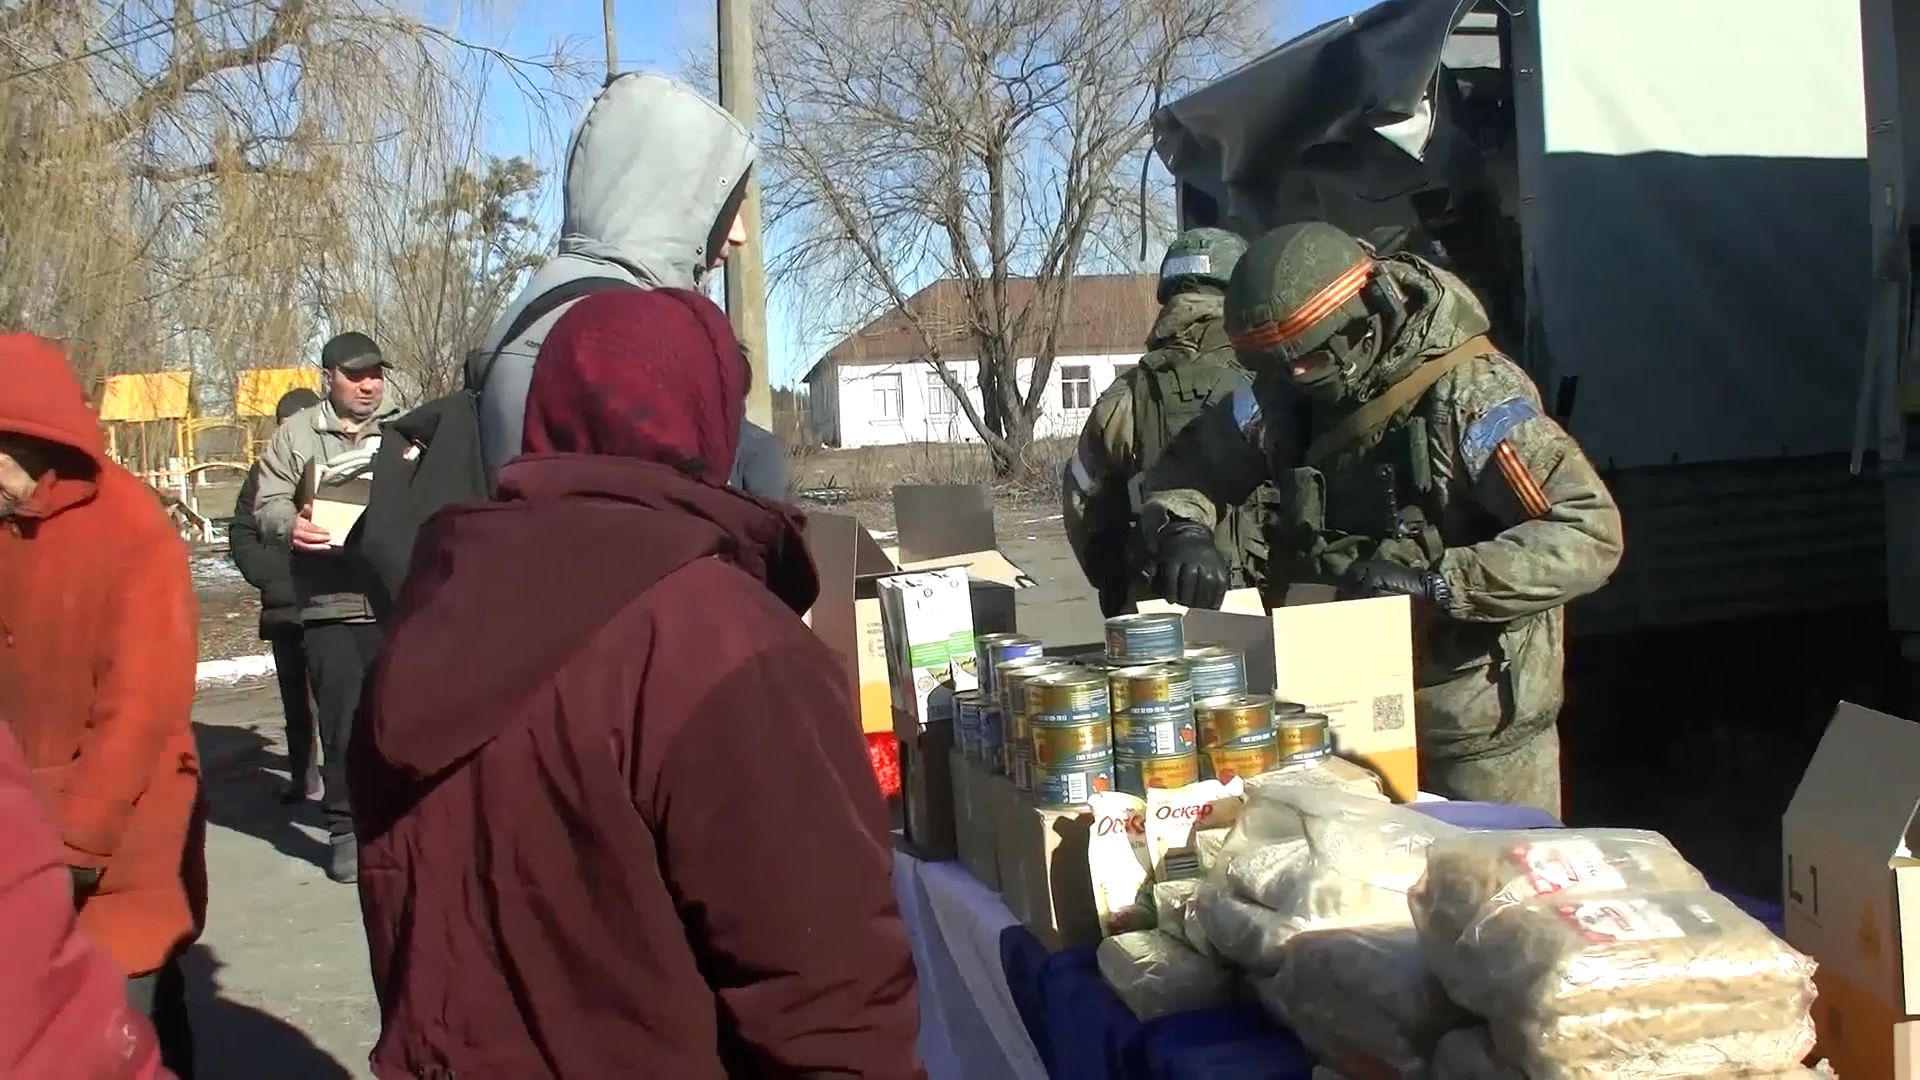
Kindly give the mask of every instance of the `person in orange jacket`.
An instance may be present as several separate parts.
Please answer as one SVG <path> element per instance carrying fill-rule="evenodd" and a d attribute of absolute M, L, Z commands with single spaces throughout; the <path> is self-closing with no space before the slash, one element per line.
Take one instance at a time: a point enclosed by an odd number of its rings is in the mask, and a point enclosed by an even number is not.
<path fill-rule="evenodd" d="M 0 517 L 0 711 L 32 772 L 33 786 L 62 843 L 82 930 L 111 956 L 127 977 L 130 1001 L 154 1021 L 165 1065 L 185 1078 L 191 1071 L 191 1044 L 177 957 L 198 935 L 205 915 L 204 804 L 191 720 L 197 655 L 197 606 L 185 548 L 152 489 L 104 455 L 98 424 L 59 346 L 31 334 L 0 336 Z"/>
<path fill-rule="evenodd" d="M 78 931 L 70 875 L 62 861 L 60 840 L 47 822 L 34 793 L 29 769 L 12 739 L 0 733 L 0 954 L 8 958 L 7 976 L 0 980 L 0 1075 L 16 1080 L 169 1080 L 175 1076 L 161 1065 L 151 1027 L 129 1004 L 124 975 L 109 956 Z"/>

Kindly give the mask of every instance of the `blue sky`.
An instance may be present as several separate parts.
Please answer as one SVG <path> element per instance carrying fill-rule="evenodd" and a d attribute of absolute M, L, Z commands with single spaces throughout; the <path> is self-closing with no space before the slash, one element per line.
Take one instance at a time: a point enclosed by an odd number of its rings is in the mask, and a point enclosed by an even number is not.
<path fill-rule="evenodd" d="M 690 49 L 709 47 L 714 39 L 715 4 L 709 0 L 615 0 L 615 20 L 620 67 L 676 71 Z M 480 24 L 464 32 L 522 56 L 551 52 L 556 43 L 571 40 L 577 53 L 602 68 L 601 5 L 593 0 L 531 0 L 516 7 L 502 7 L 489 12 Z M 551 166 L 565 138 L 572 116 L 555 117 L 549 130 L 532 121 L 519 97 L 502 87 L 493 94 L 494 109 L 488 136 L 489 152 L 505 155 L 530 153 Z M 828 343 L 806 338 L 777 289 L 769 304 L 769 344 L 775 385 L 785 385 L 798 377 Z M 1283 39 L 1364 6 L 1366 0 L 1274 0 L 1276 38 Z M 549 201 L 548 213 L 558 219 L 558 198 Z"/>

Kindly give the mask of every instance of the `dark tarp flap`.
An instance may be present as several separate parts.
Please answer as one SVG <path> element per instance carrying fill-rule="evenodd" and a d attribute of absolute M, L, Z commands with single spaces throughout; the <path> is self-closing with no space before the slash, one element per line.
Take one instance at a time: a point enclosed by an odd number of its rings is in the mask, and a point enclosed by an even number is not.
<path fill-rule="evenodd" d="M 1233 73 L 1158 110 L 1152 118 L 1156 152 L 1175 177 L 1217 201 L 1227 217 L 1263 229 L 1283 222 L 1281 183 L 1298 181 L 1302 172 L 1330 179 L 1347 193 L 1369 202 L 1391 199 L 1448 177 L 1452 162 L 1473 150 L 1446 122 L 1455 93 L 1438 75 L 1448 36 L 1473 7 L 1473 0 L 1388 0 L 1362 12 L 1329 22 L 1271 51 Z"/>

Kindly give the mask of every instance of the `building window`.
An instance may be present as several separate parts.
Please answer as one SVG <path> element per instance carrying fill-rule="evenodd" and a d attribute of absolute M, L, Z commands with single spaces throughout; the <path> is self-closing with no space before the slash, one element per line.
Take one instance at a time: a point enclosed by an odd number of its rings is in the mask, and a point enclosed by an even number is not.
<path fill-rule="evenodd" d="M 1091 370 L 1089 366 L 1074 365 L 1061 367 L 1061 380 L 1062 408 L 1068 410 L 1082 410 L 1091 408 L 1093 401 Z"/>
<path fill-rule="evenodd" d="M 903 380 L 899 373 L 877 375 L 873 377 L 873 405 L 876 417 L 881 420 L 896 421 L 901 420 L 903 415 Z"/>
<path fill-rule="evenodd" d="M 926 389 L 929 415 L 933 417 L 952 417 L 959 412 L 957 399 L 938 373 L 928 373 L 926 379 Z"/>

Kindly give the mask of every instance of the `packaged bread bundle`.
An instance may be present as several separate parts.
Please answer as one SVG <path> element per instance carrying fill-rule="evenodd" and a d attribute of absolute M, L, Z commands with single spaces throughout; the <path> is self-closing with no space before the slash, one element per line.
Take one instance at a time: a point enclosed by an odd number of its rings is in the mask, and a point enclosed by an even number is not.
<path fill-rule="evenodd" d="M 1128 932 L 1104 939 L 1096 950 L 1096 963 L 1105 982 L 1138 1018 L 1145 1020 L 1168 1014 L 1225 1006 L 1235 1000 L 1234 974 L 1219 964 L 1202 957 L 1178 939 L 1157 930 Z"/>
<path fill-rule="evenodd" d="M 1515 904 L 1548 894 L 1707 890 L 1704 878 L 1658 833 L 1628 829 L 1542 830 L 1459 832 L 1428 850 L 1425 875 L 1409 895 L 1409 903 L 1424 940 L 1440 947 L 1457 939 L 1493 905 Z"/>
<path fill-rule="evenodd" d="M 1210 959 L 1216 956 L 1197 920 L 1192 918 L 1193 901 L 1202 883 L 1200 879 L 1191 878 L 1153 884 L 1152 893 L 1156 928 L 1183 941 L 1201 955 Z"/>
<path fill-rule="evenodd" d="M 1225 842 L 1214 872 L 1224 875 L 1238 895 L 1282 916 L 1296 932 L 1325 926 L 1406 923 L 1409 919 L 1406 894 L 1425 871 L 1427 847 L 1437 839 L 1457 834 L 1459 830 L 1412 810 L 1331 788 L 1250 783 L 1239 820 Z"/>
<path fill-rule="evenodd" d="M 1279 972 L 1254 983 L 1254 991 L 1265 1008 L 1288 1026 L 1320 1061 L 1350 1076 L 1421 1080 L 1440 1036 L 1472 1019 L 1452 1002 L 1430 973 L 1411 925 L 1314 930 L 1296 935 L 1284 945 Z"/>
<path fill-rule="evenodd" d="M 1421 935 L 1433 972 L 1457 1003 L 1489 1020 L 1502 1057 L 1519 1065 L 1535 1080 L 1564 1076 L 1674 1076 L 1660 1063 L 1677 1054 L 1690 1061 L 1711 1059 L 1730 1069 L 1773 1070 L 1793 1068 L 1813 1046 L 1807 1013 L 1814 996 L 1813 964 L 1728 900 L 1709 890 L 1548 894 L 1521 903 L 1493 904 L 1449 945 Z"/>
<path fill-rule="evenodd" d="M 1448 1031 L 1438 1040 L 1430 1062 L 1428 1080 L 1530 1080 L 1524 1072 L 1500 1058 L 1496 1052 L 1489 1029 L 1482 1024 Z"/>
<path fill-rule="evenodd" d="M 1187 926 L 1194 928 L 1207 942 L 1212 953 L 1244 971 L 1258 975 L 1271 974 L 1283 963 L 1283 945 L 1298 932 L 1291 921 L 1238 895 L 1223 878 L 1203 880 L 1187 909 Z"/>

